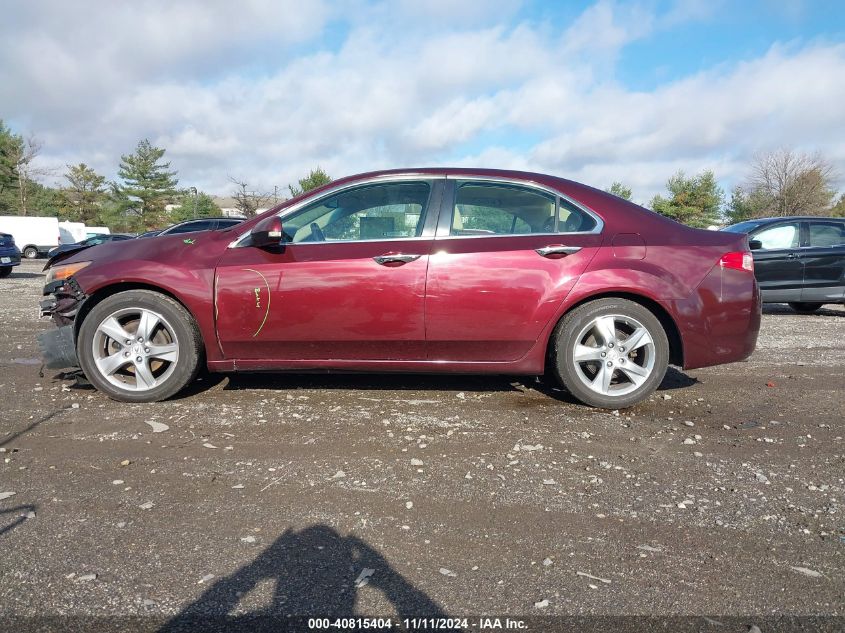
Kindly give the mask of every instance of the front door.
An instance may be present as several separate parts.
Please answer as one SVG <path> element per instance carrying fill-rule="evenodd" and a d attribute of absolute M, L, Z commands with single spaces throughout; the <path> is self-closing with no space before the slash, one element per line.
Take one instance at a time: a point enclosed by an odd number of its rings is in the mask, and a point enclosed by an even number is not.
<path fill-rule="evenodd" d="M 325 196 L 282 218 L 287 242 L 278 253 L 247 246 L 230 248 L 218 264 L 216 283 L 217 328 L 220 344 L 226 358 L 262 361 L 268 368 L 299 360 L 424 360 L 425 354 L 424 302 L 426 273 L 433 236 L 423 234 L 430 201 L 439 199 L 442 179 L 422 179 L 357 185 Z"/>
<path fill-rule="evenodd" d="M 800 236 L 799 221 L 788 221 L 773 225 L 769 225 L 751 234 L 750 239 L 761 242 L 761 248 L 754 250 L 753 255 L 756 278 L 765 301 L 774 302 L 800 301 L 804 272 L 803 265 L 799 256 Z"/>
<path fill-rule="evenodd" d="M 435 361 L 460 361 L 493 362 L 518 360 L 529 351 L 599 247 L 601 240 L 599 220 L 570 202 L 544 190 L 504 182 L 466 179 L 449 181 L 429 266 L 426 300 L 426 324 L 429 359 Z"/>

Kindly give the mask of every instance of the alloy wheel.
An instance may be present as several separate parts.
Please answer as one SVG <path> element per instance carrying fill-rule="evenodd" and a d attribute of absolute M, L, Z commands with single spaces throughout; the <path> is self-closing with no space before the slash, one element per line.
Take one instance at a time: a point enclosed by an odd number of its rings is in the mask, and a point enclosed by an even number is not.
<path fill-rule="evenodd" d="M 624 396 L 636 390 L 652 375 L 655 364 L 655 344 L 651 334 L 644 325 L 632 317 L 620 315 L 602 315 L 589 322 L 576 336 L 573 351 L 573 361 L 576 375 L 588 389 L 605 396 Z"/>
<path fill-rule="evenodd" d="M 145 308 L 125 308 L 112 313 L 98 325 L 92 341 L 93 360 L 97 370 L 108 382 L 122 390 L 138 392 L 151 390 L 167 381 L 173 373 L 179 358 L 179 344 L 172 326 L 161 314 Z"/>

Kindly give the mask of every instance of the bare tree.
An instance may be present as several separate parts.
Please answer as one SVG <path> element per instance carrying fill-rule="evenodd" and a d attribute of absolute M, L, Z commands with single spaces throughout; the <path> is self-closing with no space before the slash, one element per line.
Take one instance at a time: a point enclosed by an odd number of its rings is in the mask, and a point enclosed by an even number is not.
<path fill-rule="evenodd" d="M 17 174 L 21 214 L 26 216 L 28 212 L 27 206 L 30 183 L 34 181 L 36 177 L 50 174 L 50 170 L 37 168 L 33 163 L 35 159 L 41 151 L 42 145 L 32 134 L 15 147 L 11 159 L 14 161 Z"/>
<path fill-rule="evenodd" d="M 272 197 L 272 194 L 264 193 L 260 193 L 250 190 L 248 183 L 232 176 L 229 176 L 229 180 L 235 185 L 235 190 L 231 193 L 235 201 L 235 205 L 242 214 L 248 218 L 254 217 L 258 209 L 264 207 Z"/>
<path fill-rule="evenodd" d="M 770 153 L 758 154 L 753 159 L 749 181 L 744 188 L 749 198 L 755 200 L 755 215 L 791 216 L 796 215 L 819 215 L 827 212 L 833 199 L 834 191 L 831 186 L 834 178 L 833 166 L 819 154 L 808 155 L 788 149 L 781 149 Z"/>

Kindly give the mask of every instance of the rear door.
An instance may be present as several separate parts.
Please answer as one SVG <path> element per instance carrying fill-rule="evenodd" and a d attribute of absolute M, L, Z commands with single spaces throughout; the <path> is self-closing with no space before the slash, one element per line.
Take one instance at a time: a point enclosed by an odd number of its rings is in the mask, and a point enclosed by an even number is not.
<path fill-rule="evenodd" d="M 783 221 L 760 228 L 750 234 L 750 239 L 761 241 L 762 247 L 753 251 L 756 278 L 760 287 L 764 301 L 775 302 L 800 301 L 804 275 L 803 264 L 799 256 L 800 244 L 800 221 Z"/>
<path fill-rule="evenodd" d="M 845 289 L 845 221 L 831 220 L 810 220 L 804 222 L 807 229 L 806 236 L 806 247 L 801 249 L 800 257 L 804 268 L 804 282 L 801 297 L 802 302 L 842 302 Z"/>
<path fill-rule="evenodd" d="M 448 179 L 429 268 L 425 304 L 428 359 L 442 361 L 512 361 L 523 357 L 531 348 L 595 253 L 601 241 L 601 221 L 589 212 L 545 189 L 504 179 Z"/>
<path fill-rule="evenodd" d="M 443 178 L 414 178 L 352 186 L 320 198 L 283 217 L 284 231 L 289 240 L 279 253 L 247 246 L 229 248 L 218 265 L 216 284 L 217 328 L 220 343 L 225 357 L 259 361 L 262 367 L 283 366 L 290 361 L 312 361 L 425 360 L 424 302 L 426 273 L 434 231 L 433 218 L 427 226 L 429 206 L 439 207 Z"/>

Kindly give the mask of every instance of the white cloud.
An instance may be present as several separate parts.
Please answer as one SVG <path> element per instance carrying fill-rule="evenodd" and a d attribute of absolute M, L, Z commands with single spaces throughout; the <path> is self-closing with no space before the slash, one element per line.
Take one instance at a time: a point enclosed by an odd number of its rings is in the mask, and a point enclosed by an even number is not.
<path fill-rule="evenodd" d="M 588 54 L 592 56 L 605 56 L 614 57 L 625 45 L 650 33 L 654 26 L 654 16 L 639 5 L 625 6 L 621 7 L 610 0 L 599 0 L 596 4 L 586 9 L 564 34 L 564 47 L 568 54 Z"/>
<path fill-rule="evenodd" d="M 660 16 L 638 5 L 622 6 L 603 0 L 590 7 L 571 25 L 517 20 L 519 3 L 501 0 L 498 13 L 511 19 L 509 25 L 493 20 L 487 2 L 466 2 L 450 12 L 451 3 L 350 4 L 340 9 L 309 2 L 201 3 L 197 1 L 170 5 L 104 5 L 82 11 L 76 4 L 41 2 L 19 8 L 15 29 L 0 26 L 0 86 L 4 86 L 0 114 L 22 130 L 33 130 L 44 142 L 45 164 L 85 161 L 112 177 L 119 157 L 145 136 L 166 149 L 184 184 L 222 193 L 229 190 L 228 175 L 236 175 L 263 189 L 286 185 L 317 164 L 336 176 L 377 168 L 452 163 L 549 171 L 602 187 L 620 179 L 634 188 L 637 200 L 646 201 L 674 171 L 710 168 L 727 181 L 742 178 L 745 161 L 758 149 L 787 145 L 827 153 L 845 175 L 845 151 L 838 142 L 843 129 L 840 105 L 845 101 L 845 44 L 776 44 L 762 57 L 721 66 L 644 91 L 631 91 L 613 80 L 613 65 L 626 46 L 683 20 L 708 18 L 705 3 L 686 0 Z"/>
<path fill-rule="evenodd" d="M 590 174 L 609 164 L 618 163 L 618 178 L 650 192 L 661 188 L 666 176 L 679 168 L 694 171 L 719 165 L 732 167 L 731 172 L 717 172 L 736 181 L 744 175 L 740 159 L 747 159 L 756 151 L 788 146 L 806 150 L 818 149 L 835 159 L 840 156 L 836 131 L 842 132 L 843 122 L 839 105 L 845 98 L 845 85 L 835 80 L 845 69 L 845 45 L 820 45 L 796 50 L 776 45 L 762 58 L 717 71 L 702 73 L 657 89 L 651 93 L 631 93 L 618 90 L 594 91 L 582 100 L 583 109 L 575 115 L 576 124 L 564 128 L 561 133 L 539 144 L 535 149 L 534 160 L 548 168 Z M 625 163 L 639 164 L 654 161 L 655 169 L 630 177 L 625 172 Z M 658 169 L 659 163 L 668 161 L 675 166 L 669 172 Z"/>

